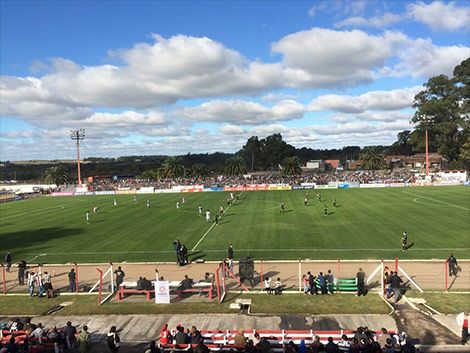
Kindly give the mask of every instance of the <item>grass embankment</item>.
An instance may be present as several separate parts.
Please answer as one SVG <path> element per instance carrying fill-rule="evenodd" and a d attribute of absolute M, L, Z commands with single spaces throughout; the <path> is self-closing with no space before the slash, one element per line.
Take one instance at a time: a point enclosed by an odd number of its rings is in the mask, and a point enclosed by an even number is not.
<path fill-rule="evenodd" d="M 219 313 L 237 313 L 229 308 L 230 303 L 239 298 L 252 299 L 252 314 L 268 314 L 272 315 L 289 314 L 307 315 L 330 314 L 389 314 L 389 307 L 376 295 L 370 294 L 365 297 L 358 297 L 348 294 L 338 294 L 331 296 L 306 296 L 302 294 L 285 294 L 281 296 L 269 296 L 262 294 L 239 294 L 229 293 L 223 304 L 200 302 L 195 303 L 183 301 L 167 305 L 150 302 L 110 302 L 103 305 L 97 305 L 97 296 L 65 296 L 49 299 L 30 298 L 26 296 L 12 296 L 0 297 L 0 314 L 5 315 L 31 316 L 45 314 L 50 308 L 65 302 L 74 302 L 60 311 L 55 315 L 87 315 L 110 314 L 170 314 Z"/>
<path fill-rule="evenodd" d="M 457 292 L 453 293 L 411 293 L 406 295 L 410 297 L 415 297 L 424 298 L 429 305 L 436 310 L 444 314 L 456 314 L 465 311 L 470 311 L 470 294 L 464 293 L 460 293 Z"/>

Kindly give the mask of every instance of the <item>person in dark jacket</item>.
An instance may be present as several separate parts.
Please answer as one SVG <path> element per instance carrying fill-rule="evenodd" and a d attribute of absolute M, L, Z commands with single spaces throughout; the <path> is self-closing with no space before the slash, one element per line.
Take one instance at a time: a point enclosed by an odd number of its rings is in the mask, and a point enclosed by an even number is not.
<path fill-rule="evenodd" d="M 116 326 L 112 326 L 107 336 L 107 343 L 109 348 L 112 353 L 117 353 L 119 349 L 120 345 L 120 338 L 117 333 Z"/>
<path fill-rule="evenodd" d="M 189 343 L 189 338 L 185 332 L 184 331 L 184 327 L 183 327 L 179 325 L 176 328 L 177 332 L 174 337 L 174 343 L 177 344 L 185 344 Z"/>
<path fill-rule="evenodd" d="M 328 353 L 340 353 L 340 350 L 338 345 L 333 341 L 333 337 L 328 337 L 328 342 L 325 346 L 325 351 Z"/>

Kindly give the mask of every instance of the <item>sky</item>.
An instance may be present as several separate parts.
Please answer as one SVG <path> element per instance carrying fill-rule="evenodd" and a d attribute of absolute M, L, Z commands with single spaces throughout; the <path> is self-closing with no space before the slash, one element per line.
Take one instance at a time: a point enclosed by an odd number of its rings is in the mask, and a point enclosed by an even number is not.
<path fill-rule="evenodd" d="M 69 135 L 72 129 L 85 129 L 85 139 L 81 145 L 82 157 L 112 157 L 136 155 L 178 155 L 190 153 L 237 152 L 251 135 L 263 138 L 274 133 L 281 133 L 285 141 L 295 146 L 321 149 L 394 143 L 398 132 L 414 128 L 411 124 L 413 99 L 430 77 L 441 74 L 451 75 L 454 67 L 470 56 L 470 7 L 467 1 L 335 1 L 14 1 L 2 0 L 0 4 L 0 160 L 71 159 L 75 158 L 75 146 Z"/>

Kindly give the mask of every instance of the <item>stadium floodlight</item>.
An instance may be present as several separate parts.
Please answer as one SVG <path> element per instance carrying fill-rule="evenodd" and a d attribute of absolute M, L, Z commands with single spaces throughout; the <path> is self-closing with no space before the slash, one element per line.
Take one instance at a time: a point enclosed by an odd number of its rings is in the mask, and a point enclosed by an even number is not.
<path fill-rule="evenodd" d="M 80 141 L 85 139 L 85 129 L 77 129 L 75 130 L 71 130 L 71 139 L 76 141 L 77 151 L 77 168 L 78 176 L 77 174 L 78 185 L 81 186 L 81 181 L 80 160 Z"/>
<path fill-rule="evenodd" d="M 421 114 L 421 119 L 424 123 L 425 127 L 425 172 L 426 178 L 429 174 L 429 157 L 428 138 L 428 127 L 433 118 L 433 116 L 423 114 L 422 116 Z"/>

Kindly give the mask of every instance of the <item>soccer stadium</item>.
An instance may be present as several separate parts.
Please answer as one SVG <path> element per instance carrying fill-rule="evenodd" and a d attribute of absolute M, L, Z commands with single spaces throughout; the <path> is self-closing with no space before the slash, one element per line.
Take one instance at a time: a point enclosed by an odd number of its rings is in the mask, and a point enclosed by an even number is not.
<path fill-rule="evenodd" d="M 470 8 L 465 1 L 386 1 L 321 0 L 315 1 L 151 2 L 43 2 L 1 1 L 0 256 L 0 353 L 43 352 L 117 353 L 195 352 L 364 353 L 470 352 L 470 118 L 470 45 L 469 38 Z"/>

